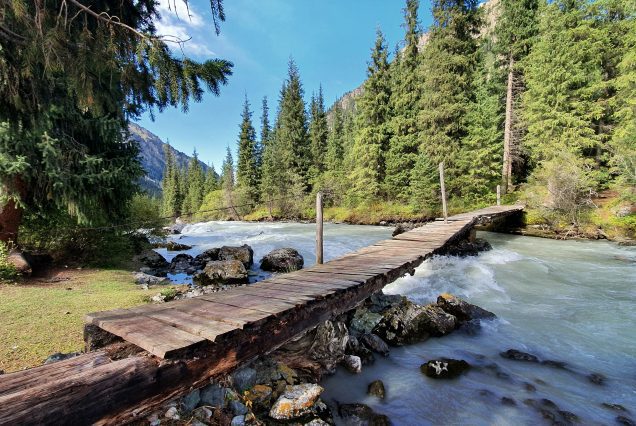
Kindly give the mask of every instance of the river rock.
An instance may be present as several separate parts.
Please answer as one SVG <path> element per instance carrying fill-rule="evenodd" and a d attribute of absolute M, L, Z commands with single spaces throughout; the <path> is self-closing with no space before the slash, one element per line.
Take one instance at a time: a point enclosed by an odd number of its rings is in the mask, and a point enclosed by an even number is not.
<path fill-rule="evenodd" d="M 406 223 L 398 223 L 395 227 L 392 234 L 393 237 L 412 230 L 418 227 L 422 226 L 422 224 L 420 223 L 404 222 Z"/>
<path fill-rule="evenodd" d="M 391 424 L 387 416 L 375 413 L 370 407 L 364 404 L 357 403 L 355 404 L 340 404 L 338 407 L 338 413 L 345 425 L 366 426 L 382 426 Z"/>
<path fill-rule="evenodd" d="M 367 299 L 366 303 L 368 310 L 374 313 L 382 313 L 389 308 L 399 305 L 403 303 L 407 300 L 404 296 L 398 295 L 387 295 L 380 291 L 373 294 Z"/>
<path fill-rule="evenodd" d="M 229 404 L 229 407 L 232 412 L 235 416 L 244 415 L 248 413 L 248 409 L 247 408 L 244 404 L 239 401 L 235 400 L 231 400 Z"/>
<path fill-rule="evenodd" d="M 194 258 L 194 264 L 203 269 L 207 263 L 211 261 L 215 261 L 219 260 L 219 256 L 220 248 L 212 248 L 207 250 L 206 250 Z"/>
<path fill-rule="evenodd" d="M 365 346 L 372 351 L 380 354 L 385 357 L 389 355 L 389 348 L 386 342 L 380 337 L 372 333 L 368 333 L 361 336 L 358 340 Z"/>
<path fill-rule="evenodd" d="M 252 248 L 248 245 L 244 245 L 242 246 L 224 246 L 219 249 L 219 260 L 237 260 L 243 263 L 244 267 L 248 269 L 252 266 L 253 262 L 253 252 Z"/>
<path fill-rule="evenodd" d="M 372 351 L 362 344 L 359 341 L 357 337 L 353 335 L 349 335 L 345 351 L 346 354 L 351 355 L 356 355 L 361 359 L 362 365 L 372 364 L 375 360 Z M 388 345 L 387 348 L 388 351 Z"/>
<path fill-rule="evenodd" d="M 343 359 L 342 364 L 350 373 L 357 374 L 361 373 L 362 369 L 362 362 L 360 357 L 355 355 L 345 355 Z"/>
<path fill-rule="evenodd" d="M 245 399 L 250 402 L 253 410 L 262 411 L 269 411 L 273 394 L 273 390 L 271 386 L 261 384 L 257 384 L 249 390 L 244 393 Z"/>
<path fill-rule="evenodd" d="M 437 305 L 446 312 L 454 316 L 460 321 L 469 321 L 477 319 L 492 319 L 497 318 L 495 314 L 463 300 L 453 295 L 445 293 L 437 297 Z"/>
<path fill-rule="evenodd" d="M 245 421 L 245 416 L 243 415 L 238 415 L 234 417 L 233 417 L 230 423 L 230 426 L 243 426 L 246 424 Z"/>
<path fill-rule="evenodd" d="M 193 269 L 193 263 L 194 259 L 190 254 L 180 253 L 173 258 L 170 264 L 170 270 L 176 272 L 185 272 Z"/>
<path fill-rule="evenodd" d="M 280 272 L 290 272 L 302 269 L 305 261 L 298 251 L 292 248 L 280 248 L 272 251 L 265 255 L 261 260 L 261 269 L 265 271 Z"/>
<path fill-rule="evenodd" d="M 438 306 L 433 304 L 424 306 L 407 301 L 386 311 L 382 319 L 374 329 L 373 332 L 390 344 L 395 345 L 403 345 L 425 340 L 430 336 L 441 336 L 449 333 L 455 329 L 457 325 L 457 321 L 454 316 L 445 312 Z"/>
<path fill-rule="evenodd" d="M 164 417 L 171 420 L 178 421 L 180 420 L 180 417 L 178 411 L 176 407 L 171 407 L 165 412 Z"/>
<path fill-rule="evenodd" d="M 159 277 L 142 272 L 133 272 L 133 278 L 136 284 L 145 285 L 155 285 L 168 283 L 171 281 L 164 277 Z"/>
<path fill-rule="evenodd" d="M 591 383 L 598 385 L 604 385 L 606 380 L 606 376 L 600 373 L 592 373 L 586 376 Z"/>
<path fill-rule="evenodd" d="M 444 254 L 451 256 L 457 256 L 461 257 L 468 256 L 477 256 L 481 252 L 491 250 L 492 246 L 486 241 L 482 239 L 477 238 L 474 242 L 463 240 L 449 246 L 444 249 Z"/>
<path fill-rule="evenodd" d="M 328 372 L 335 372 L 336 366 L 343 360 L 349 338 L 348 330 L 345 324 L 340 321 L 334 321 L 328 320 L 313 329 L 308 331 L 298 338 L 284 345 L 282 349 L 286 353 L 299 355 L 317 362 L 322 368 Z"/>
<path fill-rule="evenodd" d="M 154 250 L 146 250 L 132 259 L 139 262 L 151 268 L 156 269 L 166 268 L 170 265 L 165 258 Z"/>
<path fill-rule="evenodd" d="M 200 389 L 196 389 L 181 399 L 181 406 L 184 412 L 189 413 L 195 409 L 201 400 L 200 395 Z"/>
<path fill-rule="evenodd" d="M 256 383 L 257 373 L 255 369 L 248 367 L 239 369 L 232 374 L 232 382 L 236 390 L 241 393 L 253 387 Z"/>
<path fill-rule="evenodd" d="M 182 251 L 189 250 L 193 247 L 188 245 L 179 243 L 171 240 L 168 240 L 165 246 L 167 250 L 170 251 Z"/>
<path fill-rule="evenodd" d="M 219 385 L 214 383 L 207 386 L 200 390 L 200 400 L 202 404 L 207 406 L 214 407 L 225 407 L 225 401 L 226 389 Z"/>
<path fill-rule="evenodd" d="M 384 399 L 386 394 L 385 389 L 384 383 L 380 380 L 375 380 L 369 384 L 367 393 L 370 395 L 375 396 L 379 398 Z"/>
<path fill-rule="evenodd" d="M 611 403 L 602 403 L 601 406 L 609 410 L 615 411 L 626 412 L 630 412 L 625 407 L 619 404 Z"/>
<path fill-rule="evenodd" d="M 458 377 L 471 367 L 466 361 L 444 358 L 439 359 L 431 360 L 421 365 L 420 370 L 428 377 L 436 379 L 452 379 Z"/>
<path fill-rule="evenodd" d="M 225 261 L 214 261 L 208 262 L 203 271 L 195 275 L 193 278 L 194 283 L 198 285 L 204 286 L 224 284 L 241 284 L 248 283 L 248 274 L 243 264 L 237 260 L 227 260 Z"/>
<path fill-rule="evenodd" d="M 538 363 L 539 361 L 538 357 L 534 355 L 514 349 L 510 349 L 500 353 L 500 356 L 507 359 L 518 361 L 530 362 L 534 363 Z"/>
<path fill-rule="evenodd" d="M 80 352 L 76 352 L 66 353 L 57 352 L 49 356 L 44 362 L 45 365 L 69 359 L 81 355 L 81 353 Z"/>
<path fill-rule="evenodd" d="M 371 333 L 375 327 L 382 319 L 382 315 L 378 313 L 372 312 L 366 308 L 359 308 L 355 310 L 354 315 L 349 325 L 350 330 L 355 334 L 364 334 Z"/>
<path fill-rule="evenodd" d="M 633 420 L 625 416 L 621 415 L 616 417 L 616 421 L 619 425 L 628 426 L 636 426 L 636 422 Z"/>
<path fill-rule="evenodd" d="M 312 408 L 323 391 L 322 387 L 316 384 L 301 384 L 301 385 L 286 386 L 284 393 L 276 400 L 269 413 L 270 417 L 279 420 L 290 420 L 298 418 L 311 413 Z"/>

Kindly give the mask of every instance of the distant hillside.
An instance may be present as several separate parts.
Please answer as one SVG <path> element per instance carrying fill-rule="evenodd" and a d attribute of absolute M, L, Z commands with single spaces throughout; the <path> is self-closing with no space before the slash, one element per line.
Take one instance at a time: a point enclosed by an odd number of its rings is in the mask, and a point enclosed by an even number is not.
<path fill-rule="evenodd" d="M 140 181 L 142 187 L 150 193 L 156 195 L 161 194 L 161 182 L 163 178 L 163 173 L 165 165 L 165 161 L 164 146 L 169 145 L 162 141 L 159 137 L 146 129 L 134 123 L 130 123 L 129 128 L 131 139 L 137 142 L 140 148 L 140 158 L 142 166 L 146 172 L 146 176 Z M 191 158 L 190 156 L 177 150 L 170 146 L 169 148 L 173 153 L 180 167 L 186 167 Z M 199 162 L 207 173 L 208 167 L 205 163 Z"/>

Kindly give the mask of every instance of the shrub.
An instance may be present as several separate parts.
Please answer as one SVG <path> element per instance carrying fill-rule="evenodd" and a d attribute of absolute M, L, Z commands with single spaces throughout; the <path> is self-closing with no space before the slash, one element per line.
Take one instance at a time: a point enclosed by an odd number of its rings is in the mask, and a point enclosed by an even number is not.
<path fill-rule="evenodd" d="M 7 280 L 7 281 L 16 279 L 18 275 L 18 271 L 16 270 L 15 266 L 8 261 L 9 249 L 4 242 L 0 242 L 0 280 L 4 281 Z"/>

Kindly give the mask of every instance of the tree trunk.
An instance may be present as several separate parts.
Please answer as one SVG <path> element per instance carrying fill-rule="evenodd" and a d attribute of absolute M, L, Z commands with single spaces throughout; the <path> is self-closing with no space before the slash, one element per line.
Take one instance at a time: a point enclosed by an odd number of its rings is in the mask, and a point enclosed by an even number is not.
<path fill-rule="evenodd" d="M 11 243 L 17 244 L 18 232 L 23 216 L 23 209 L 14 199 L 10 199 L 0 209 L 0 240 L 6 244 Z M 27 188 L 25 183 L 20 177 L 16 177 L 10 182 L 5 184 L 3 190 L 7 194 L 13 194 L 19 198 L 23 199 L 26 193 Z"/>
<path fill-rule="evenodd" d="M 514 77 L 513 73 L 514 59 L 510 54 L 507 85 L 505 118 L 504 137 L 504 148 L 502 172 L 502 189 L 504 194 L 506 194 L 512 186 L 512 157 L 511 152 L 512 138 L 513 94 L 513 83 Z"/>

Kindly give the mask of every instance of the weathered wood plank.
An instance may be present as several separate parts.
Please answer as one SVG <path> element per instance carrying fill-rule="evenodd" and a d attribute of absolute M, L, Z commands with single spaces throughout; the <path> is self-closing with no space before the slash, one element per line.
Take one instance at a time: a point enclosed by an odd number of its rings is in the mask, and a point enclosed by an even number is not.
<path fill-rule="evenodd" d="M 205 339 L 174 327 L 168 326 L 164 323 L 144 315 L 140 315 L 133 317 L 114 319 L 97 319 L 97 325 L 104 330 L 118 336 L 135 345 L 140 347 L 157 356 L 163 358 L 170 357 L 191 349 L 205 340 Z"/>

